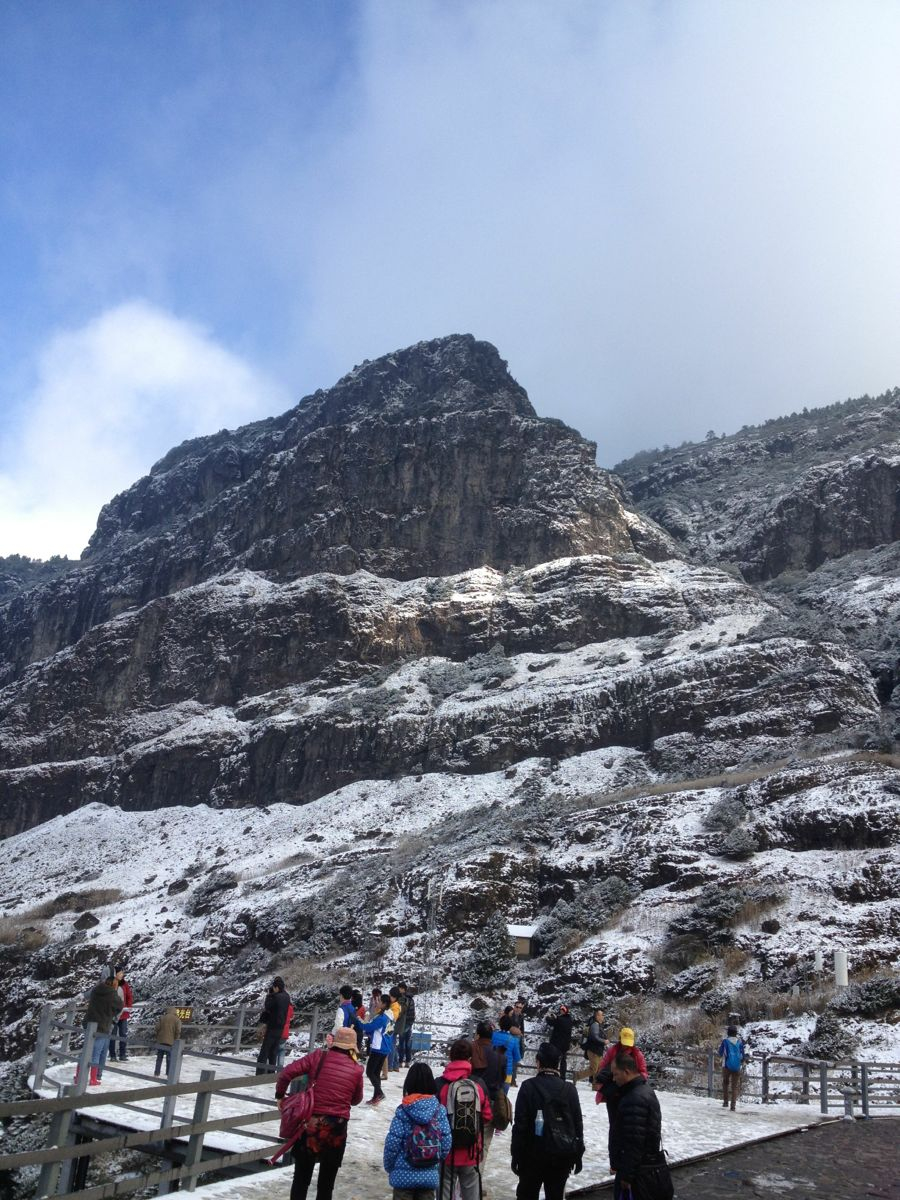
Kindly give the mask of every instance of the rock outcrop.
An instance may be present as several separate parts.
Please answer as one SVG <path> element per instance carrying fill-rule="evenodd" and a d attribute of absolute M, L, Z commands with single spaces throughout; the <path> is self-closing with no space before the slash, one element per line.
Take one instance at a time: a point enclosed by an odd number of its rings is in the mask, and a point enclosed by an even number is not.
<path fill-rule="evenodd" d="M 123 612 L 240 567 L 282 580 L 324 571 L 348 574 L 361 569 L 398 579 L 450 574 L 479 566 L 530 566 L 566 555 L 638 550 L 656 559 L 668 555 L 672 544 L 650 523 L 626 511 L 619 488 L 595 464 L 595 447 L 561 422 L 537 417 L 523 389 L 512 379 L 494 347 L 467 335 L 422 344 L 358 367 L 331 389 L 313 394 L 280 418 L 185 443 L 162 459 L 146 477 L 105 506 L 79 568 L 43 586 L 16 594 L 0 611 L 0 682 L 14 678 L 23 668 L 75 643 L 87 630 Z"/>
<path fill-rule="evenodd" d="M 643 453 L 616 466 L 641 511 L 661 524 L 703 562 L 734 562 L 749 581 L 768 580 L 786 571 L 811 571 L 830 559 L 895 541 L 900 535 L 900 388 L 875 399 L 867 398 L 770 422 L 763 426 L 670 450 Z"/>

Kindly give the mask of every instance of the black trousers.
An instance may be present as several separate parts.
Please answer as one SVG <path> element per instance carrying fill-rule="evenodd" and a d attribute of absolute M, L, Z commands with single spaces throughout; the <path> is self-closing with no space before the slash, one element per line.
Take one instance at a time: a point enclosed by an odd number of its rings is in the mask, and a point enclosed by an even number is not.
<path fill-rule="evenodd" d="M 295 1169 L 289 1200 L 306 1200 L 316 1161 L 319 1165 L 316 1200 L 332 1200 L 335 1180 L 342 1162 L 346 1144 L 345 1140 L 339 1147 L 322 1150 L 315 1156 L 304 1149 L 294 1151 Z"/>
<path fill-rule="evenodd" d="M 281 1030 L 266 1030 L 257 1060 L 258 1065 L 256 1071 L 256 1075 L 268 1073 L 262 1068 L 265 1063 L 275 1069 L 277 1062 L 278 1052 L 281 1041 Z"/>
<path fill-rule="evenodd" d="M 366 1069 L 366 1076 L 372 1084 L 374 1089 L 373 1098 L 383 1097 L 384 1093 L 381 1084 L 381 1069 L 386 1057 L 384 1054 L 377 1052 L 370 1052 L 367 1062 Z"/>
<path fill-rule="evenodd" d="M 516 1200 L 538 1200 L 543 1185 L 545 1200 L 563 1200 L 565 1192 L 565 1185 L 572 1168 L 571 1162 L 565 1161 L 561 1163 L 544 1160 L 533 1160 L 520 1163 L 518 1182 L 516 1192 Z"/>

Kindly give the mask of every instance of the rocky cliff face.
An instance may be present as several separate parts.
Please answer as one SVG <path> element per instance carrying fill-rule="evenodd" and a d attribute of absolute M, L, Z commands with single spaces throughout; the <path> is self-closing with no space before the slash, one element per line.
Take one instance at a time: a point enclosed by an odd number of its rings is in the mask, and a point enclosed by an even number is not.
<path fill-rule="evenodd" d="M 797 415 L 696 444 L 640 454 L 616 467 L 642 512 L 654 518 L 700 560 L 710 563 L 734 562 L 749 581 L 768 580 L 786 571 L 808 571 L 845 554 L 895 541 L 900 535 L 900 388 L 873 399 L 869 397 Z"/>
<path fill-rule="evenodd" d="M 17 581 L 0 600 L 0 816 L 4 913 L 41 948 L 31 957 L 19 933 L 0 943 L 8 1052 L 22 1052 L 22 1007 L 39 978 L 50 996 L 75 994 L 110 953 L 128 960 L 144 994 L 164 1001 L 164 964 L 175 954 L 198 1000 L 220 1008 L 246 996 L 264 970 L 307 964 L 292 985 L 307 1000 L 333 994 L 335 973 L 370 973 L 370 931 L 378 930 L 380 973 L 416 973 L 449 1003 L 467 1003 L 460 961 L 487 920 L 540 921 L 546 958 L 520 970 L 516 985 L 547 998 L 629 997 L 648 990 L 677 1004 L 729 987 L 792 986 L 827 936 L 859 954 L 900 950 L 897 901 L 884 892 L 899 867 L 895 761 L 856 754 L 891 733 L 890 684 L 876 662 L 894 612 L 895 548 L 833 556 L 892 532 L 892 455 L 863 444 L 892 427 L 900 395 L 822 420 L 817 428 L 760 432 L 621 468 L 652 518 L 633 511 L 623 486 L 593 464 L 593 447 L 561 423 L 538 417 L 492 346 L 455 336 L 369 362 L 279 418 L 184 444 L 104 509 L 87 553 L 77 567 Z M 753 580 L 781 571 L 778 582 L 759 589 L 722 561 L 738 558 Z M 95 889 L 112 857 L 123 896 Z M 724 915 L 712 902 L 731 889 L 741 902 Z"/>
<path fill-rule="evenodd" d="M 11 679 L 24 667 L 75 643 L 87 630 L 123 612 L 242 566 L 280 580 L 326 571 L 347 574 L 362 569 L 399 579 L 448 574 L 477 566 L 529 566 L 566 555 L 634 550 L 659 558 L 670 552 L 666 537 L 650 523 L 626 512 L 620 491 L 594 463 L 595 447 L 558 421 L 539 419 L 494 348 L 468 336 L 427 343 L 358 367 L 333 388 L 308 397 L 283 417 L 186 443 L 162 459 L 147 476 L 104 508 L 80 567 L 45 585 L 14 596 L 0 611 L 0 681 Z"/>

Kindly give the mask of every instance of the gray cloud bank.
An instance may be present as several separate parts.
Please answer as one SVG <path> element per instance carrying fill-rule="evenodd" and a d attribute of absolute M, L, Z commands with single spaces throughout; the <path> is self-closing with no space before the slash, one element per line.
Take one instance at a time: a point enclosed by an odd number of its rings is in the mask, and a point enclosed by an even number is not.
<path fill-rule="evenodd" d="M 346 10 L 345 25 L 307 38 L 300 6 L 265 0 L 250 23 L 243 7 L 225 0 L 214 9 L 194 9 L 179 44 L 212 46 L 161 105 L 139 90 L 116 144 L 129 146 L 127 171 L 112 160 L 80 189 L 58 187 L 37 206 L 21 179 L 8 183 L 39 227 L 54 319 L 32 349 L 27 413 L 18 413 L 22 442 L 0 462 L 0 524 L 32 540 L 18 549 L 41 554 L 85 544 L 101 501 L 149 466 L 147 446 L 163 450 L 205 422 L 215 429 L 332 383 L 355 363 L 435 335 L 466 331 L 495 342 L 541 414 L 560 417 L 597 441 L 599 462 L 609 466 L 630 453 L 900 384 L 900 81 L 900 5 L 872 0 L 641 3 L 376 0 Z M 80 516 L 68 522 L 64 547 L 36 506 L 33 482 L 54 470 L 34 433 L 48 412 L 82 438 L 84 366 L 57 353 L 62 329 L 93 331 L 106 356 L 124 315 L 153 331 L 163 347 L 193 348 L 202 361 L 178 374 L 181 403 L 153 402 L 153 431 L 128 432 L 134 396 L 160 395 L 159 367 L 130 371 L 116 422 L 122 453 L 111 453 L 106 431 L 90 488 L 68 479 Z M 192 421 L 183 419 L 196 378 L 205 379 Z M 116 409 L 113 375 L 104 405 Z"/>

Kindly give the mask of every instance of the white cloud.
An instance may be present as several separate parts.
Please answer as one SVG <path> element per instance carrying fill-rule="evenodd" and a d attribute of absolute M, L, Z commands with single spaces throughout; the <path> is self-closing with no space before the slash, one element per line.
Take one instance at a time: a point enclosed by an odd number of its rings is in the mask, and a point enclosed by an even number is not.
<path fill-rule="evenodd" d="M 18 427 L 3 450 L 0 471 L 0 554 L 21 553 L 37 558 L 58 554 L 79 555 L 92 532 L 100 507 L 146 472 L 170 448 L 185 439 L 283 411 L 291 402 L 281 389 L 240 358 L 217 344 L 208 332 L 144 302 L 134 300 L 105 312 L 78 330 L 55 333 L 38 357 L 35 389 L 21 410 Z"/>
<path fill-rule="evenodd" d="M 900 78 L 893 62 L 900 26 L 899 6 L 872 2 L 729 5 L 715 0 L 622 4 L 518 2 L 385 4 L 372 0 L 359 56 L 363 71 L 358 121 L 335 145 L 320 174 L 329 200 L 319 208 L 310 267 L 310 337 L 330 353 L 334 369 L 424 337 L 465 330 L 495 341 L 541 413 L 565 418 L 598 441 L 603 463 L 639 449 L 886 387 L 900 383 L 900 345 L 896 337 L 900 285 L 900 157 L 893 150 L 900 124 Z"/>

